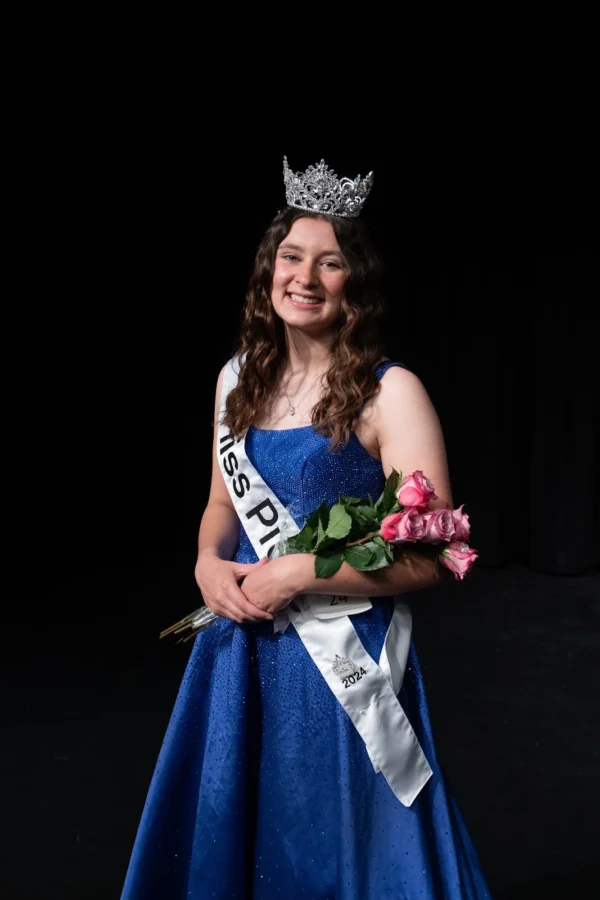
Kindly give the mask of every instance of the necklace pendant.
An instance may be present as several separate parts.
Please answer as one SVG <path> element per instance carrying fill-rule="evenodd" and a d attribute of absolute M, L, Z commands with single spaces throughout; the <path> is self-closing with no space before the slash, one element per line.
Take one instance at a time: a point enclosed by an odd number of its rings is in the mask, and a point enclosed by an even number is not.
<path fill-rule="evenodd" d="M 290 415 L 293 416 L 295 415 L 295 407 L 294 407 L 290 405 L 289 412 Z"/>

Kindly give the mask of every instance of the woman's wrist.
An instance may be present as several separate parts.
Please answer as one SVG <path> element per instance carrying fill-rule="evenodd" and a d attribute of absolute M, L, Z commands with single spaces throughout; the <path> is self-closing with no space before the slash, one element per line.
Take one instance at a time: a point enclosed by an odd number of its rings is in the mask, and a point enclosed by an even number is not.
<path fill-rule="evenodd" d="M 299 553 L 281 557 L 272 563 L 280 563 L 283 569 L 282 574 L 286 587 L 286 592 L 292 600 L 297 595 L 310 592 L 310 588 L 315 578 L 314 571 L 314 555 L 306 553 Z"/>
<path fill-rule="evenodd" d="M 213 557 L 220 558 L 216 548 L 208 547 L 199 551 L 198 556 L 198 560 L 209 557 Z"/>

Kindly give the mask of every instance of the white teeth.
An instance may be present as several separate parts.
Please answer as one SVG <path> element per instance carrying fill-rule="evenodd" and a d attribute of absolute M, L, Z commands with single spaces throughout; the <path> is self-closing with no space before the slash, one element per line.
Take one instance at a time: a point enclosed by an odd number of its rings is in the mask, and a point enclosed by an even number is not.
<path fill-rule="evenodd" d="M 290 297 L 294 300 L 308 305 L 316 305 L 322 301 L 318 298 L 314 298 L 314 299 L 303 297 L 299 295 L 290 293 Z"/>

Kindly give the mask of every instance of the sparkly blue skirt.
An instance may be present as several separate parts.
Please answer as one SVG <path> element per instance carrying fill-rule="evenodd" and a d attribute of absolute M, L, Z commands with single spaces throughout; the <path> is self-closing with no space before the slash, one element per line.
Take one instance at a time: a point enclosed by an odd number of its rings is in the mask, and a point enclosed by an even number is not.
<path fill-rule="evenodd" d="M 225 618 L 196 637 L 151 784 L 128 869 L 122 900 L 382 900 L 482 900 L 490 898 L 475 850 L 458 809 L 445 784 L 437 762 L 419 663 L 413 645 L 399 698 L 434 773 L 411 807 L 399 803 L 381 773 L 375 774 L 362 739 L 315 666 L 291 624 L 284 635 L 273 635 L 272 624 L 240 626 Z M 378 659 L 392 611 L 392 600 L 378 598 L 371 610 L 352 619 L 367 652 Z"/>

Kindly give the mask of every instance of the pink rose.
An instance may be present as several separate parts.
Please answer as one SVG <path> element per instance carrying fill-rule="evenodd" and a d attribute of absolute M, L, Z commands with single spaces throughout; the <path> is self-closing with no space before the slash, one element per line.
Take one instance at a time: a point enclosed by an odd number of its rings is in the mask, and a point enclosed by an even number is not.
<path fill-rule="evenodd" d="M 424 515 L 425 532 L 422 540 L 426 543 L 449 542 L 455 537 L 455 526 L 452 510 L 441 508 L 425 514 Z"/>
<path fill-rule="evenodd" d="M 418 470 L 403 479 L 398 490 L 397 497 L 399 504 L 405 507 L 415 507 L 421 509 L 426 509 L 428 502 L 437 498 L 434 492 L 433 484 L 424 475 L 422 471 Z"/>
<path fill-rule="evenodd" d="M 380 533 L 383 538 L 388 541 L 392 541 L 396 539 L 397 535 L 397 524 L 404 513 L 400 512 L 399 513 L 393 514 L 386 517 L 382 520 Z"/>
<path fill-rule="evenodd" d="M 462 504 L 460 508 L 452 512 L 455 529 L 455 533 L 454 536 L 456 540 L 465 542 L 468 541 L 470 534 L 470 526 L 468 514 L 464 514 L 462 511 L 464 504 Z"/>
<path fill-rule="evenodd" d="M 399 513 L 394 514 L 385 518 L 382 523 L 381 530 L 381 536 L 385 539 L 393 543 L 412 542 L 416 542 L 421 540 L 425 531 L 425 527 L 422 514 L 416 508 L 412 507 Z"/>
<path fill-rule="evenodd" d="M 457 580 L 462 580 L 472 567 L 475 560 L 478 556 L 477 552 L 466 544 L 460 541 L 451 541 L 439 556 L 439 562 L 453 572 Z"/>

